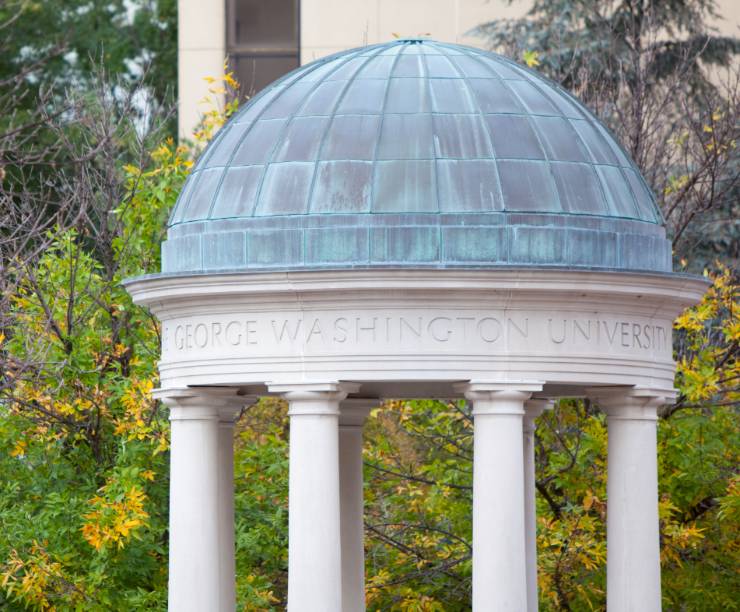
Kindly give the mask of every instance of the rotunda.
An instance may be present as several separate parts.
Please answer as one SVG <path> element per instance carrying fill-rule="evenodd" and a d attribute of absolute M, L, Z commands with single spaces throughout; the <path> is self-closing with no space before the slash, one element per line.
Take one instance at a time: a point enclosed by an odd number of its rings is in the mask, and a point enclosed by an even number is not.
<path fill-rule="evenodd" d="M 240 409 L 264 394 L 280 395 L 288 400 L 290 420 L 289 566 L 288 606 L 291 611 L 364 611 L 362 479 L 362 425 L 371 407 L 386 398 L 468 398 L 474 415 L 473 610 L 537 610 L 533 439 L 534 421 L 552 398 L 591 397 L 606 411 L 609 432 L 607 592 L 609 611 L 661 609 L 656 454 L 657 407 L 673 398 L 672 319 L 702 296 L 705 281 L 672 272 L 670 247 L 659 208 L 638 169 L 607 129 L 577 100 L 545 78 L 501 56 L 461 46 L 413 38 L 351 50 L 303 66 L 261 92 L 232 117 L 200 157 L 173 210 L 162 250 L 162 272 L 126 281 L 136 302 L 148 306 L 162 322 L 161 398 L 171 410 L 170 610 L 234 610 L 233 422 Z"/>

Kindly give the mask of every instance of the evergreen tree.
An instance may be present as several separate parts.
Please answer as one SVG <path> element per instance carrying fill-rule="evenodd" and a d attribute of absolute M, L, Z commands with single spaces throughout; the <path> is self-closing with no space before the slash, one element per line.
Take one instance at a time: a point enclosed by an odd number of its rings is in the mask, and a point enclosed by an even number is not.
<path fill-rule="evenodd" d="M 494 49 L 526 62 L 578 96 L 610 126 L 640 168 L 658 198 L 673 240 L 677 264 L 686 264 L 697 272 L 720 256 L 727 263 L 738 264 L 740 237 L 738 175 L 738 62 L 740 39 L 719 35 L 710 24 L 720 19 L 715 0 L 536 0 L 523 18 L 491 21 L 474 30 Z"/>

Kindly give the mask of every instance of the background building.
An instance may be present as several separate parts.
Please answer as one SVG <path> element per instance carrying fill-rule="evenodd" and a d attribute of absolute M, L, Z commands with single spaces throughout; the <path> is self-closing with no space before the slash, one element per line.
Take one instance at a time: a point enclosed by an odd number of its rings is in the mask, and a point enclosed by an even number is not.
<path fill-rule="evenodd" d="M 397 37 L 429 36 L 440 41 L 482 46 L 484 41 L 469 34 L 475 26 L 497 18 L 513 18 L 522 16 L 531 4 L 529 0 L 511 3 L 504 0 L 178 0 L 178 62 L 179 132 L 181 136 L 188 136 L 207 106 L 208 86 L 204 78 L 220 76 L 227 56 L 246 94 L 253 93 L 297 66 L 345 49 L 390 40 Z M 737 34 L 740 23 L 740 4 L 734 0 L 719 0 L 718 5 L 723 18 L 716 27 L 725 34 Z"/>

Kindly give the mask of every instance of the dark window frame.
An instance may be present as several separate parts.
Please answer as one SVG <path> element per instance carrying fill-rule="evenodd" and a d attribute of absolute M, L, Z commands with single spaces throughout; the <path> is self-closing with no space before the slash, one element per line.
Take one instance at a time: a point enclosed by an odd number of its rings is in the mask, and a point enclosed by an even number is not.
<path fill-rule="evenodd" d="M 238 0 L 226 0 L 226 51 L 229 56 L 236 55 L 247 55 L 251 57 L 296 57 L 300 64 L 301 58 L 300 59 L 301 50 L 301 4 L 300 0 L 293 0 L 295 23 L 294 33 L 295 47 L 269 48 L 246 44 L 238 44 L 236 41 L 236 5 Z M 268 4 L 269 0 L 265 0 Z"/>
<path fill-rule="evenodd" d="M 243 100 L 256 94 L 268 84 L 301 65 L 301 0 L 293 0 L 293 16 L 294 28 L 292 37 L 295 42 L 294 46 L 284 47 L 262 47 L 257 44 L 238 44 L 236 36 L 237 18 L 237 4 L 240 0 L 224 0 L 226 13 L 225 26 L 226 55 L 230 70 L 233 70 L 240 81 L 240 90 L 237 96 Z M 278 64 L 282 59 L 287 69 L 264 73 L 260 76 L 257 64 L 275 60 Z M 254 61 L 254 68 L 244 68 L 241 64 Z M 271 0 L 263 0 L 268 7 Z M 245 75 L 251 75 L 251 80 L 245 77 Z"/>

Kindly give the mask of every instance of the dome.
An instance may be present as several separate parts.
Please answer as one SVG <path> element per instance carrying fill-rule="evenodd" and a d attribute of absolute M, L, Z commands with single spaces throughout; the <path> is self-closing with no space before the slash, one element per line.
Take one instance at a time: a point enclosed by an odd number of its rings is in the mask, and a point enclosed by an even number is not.
<path fill-rule="evenodd" d="M 502 56 L 463 46 L 416 39 L 395 41 L 343 52 L 300 67 L 262 91 L 229 120 L 198 160 L 170 217 L 161 268 L 164 273 L 393 267 L 445 267 L 544 266 L 670 272 L 672 255 L 658 207 L 640 172 L 606 128 L 582 104 L 552 82 Z"/>

